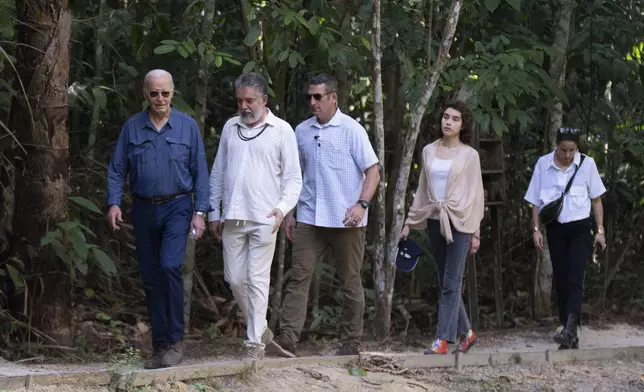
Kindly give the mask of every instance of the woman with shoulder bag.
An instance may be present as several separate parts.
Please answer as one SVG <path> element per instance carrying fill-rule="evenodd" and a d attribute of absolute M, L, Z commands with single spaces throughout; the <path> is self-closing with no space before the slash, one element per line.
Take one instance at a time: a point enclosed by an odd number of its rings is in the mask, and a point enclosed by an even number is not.
<path fill-rule="evenodd" d="M 480 245 L 480 223 L 484 215 L 484 194 L 479 154 L 475 149 L 468 145 L 471 139 L 473 122 L 472 115 L 465 103 L 458 101 L 445 104 L 441 122 L 441 135 L 438 140 L 424 147 L 422 154 L 422 166 L 417 190 L 401 235 L 405 239 L 409 234 L 410 227 L 416 229 L 427 229 L 437 269 L 441 290 L 436 338 L 431 347 L 424 354 L 447 354 L 448 343 L 459 343 L 457 349 L 464 354 L 476 342 L 476 337 L 471 328 L 461 295 L 463 275 L 468 252 L 476 253 Z"/>
<path fill-rule="evenodd" d="M 593 158 L 578 152 L 580 133 L 578 128 L 559 128 L 556 137 L 556 150 L 538 159 L 525 198 L 532 206 L 533 239 L 536 246 L 540 251 L 544 250 L 543 237 L 540 226 L 545 226 L 558 302 L 559 319 L 563 329 L 554 336 L 554 340 L 560 345 L 559 349 L 578 348 L 579 341 L 577 331 L 582 303 L 585 268 L 591 249 L 591 224 L 590 215 L 592 207 L 597 228 L 594 240 L 603 250 L 606 246 L 603 222 L 603 209 L 601 197 L 606 191 Z"/>

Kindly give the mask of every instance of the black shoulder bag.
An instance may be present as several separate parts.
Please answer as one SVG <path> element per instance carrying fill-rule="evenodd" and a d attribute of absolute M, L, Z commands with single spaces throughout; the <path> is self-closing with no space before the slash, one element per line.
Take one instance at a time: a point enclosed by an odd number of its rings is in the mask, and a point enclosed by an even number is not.
<path fill-rule="evenodd" d="M 543 225 L 547 225 L 557 219 L 561 212 L 563 205 L 564 196 L 570 189 L 577 172 L 585 159 L 585 155 L 581 154 L 581 159 L 579 164 L 576 168 L 565 189 L 561 196 L 557 199 L 549 203 L 542 208 L 539 214 L 540 220 Z"/>

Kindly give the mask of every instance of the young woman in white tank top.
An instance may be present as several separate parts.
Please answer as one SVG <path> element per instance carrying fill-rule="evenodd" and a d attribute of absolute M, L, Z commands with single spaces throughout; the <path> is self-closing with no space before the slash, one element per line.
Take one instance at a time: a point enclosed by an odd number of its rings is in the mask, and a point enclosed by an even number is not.
<path fill-rule="evenodd" d="M 445 105 L 441 122 L 441 133 L 438 140 L 426 146 L 423 150 L 422 170 L 414 201 L 400 237 L 407 238 L 410 228 L 421 229 L 426 227 L 437 270 L 441 291 L 436 337 L 430 349 L 424 354 L 448 354 L 448 343 L 458 343 L 457 350 L 465 354 L 476 340 L 466 313 L 461 294 L 463 276 L 468 252 L 476 253 L 480 245 L 480 223 L 484 213 L 484 199 L 479 157 L 477 151 L 468 145 L 472 134 L 473 116 L 464 102 L 456 101 Z"/>

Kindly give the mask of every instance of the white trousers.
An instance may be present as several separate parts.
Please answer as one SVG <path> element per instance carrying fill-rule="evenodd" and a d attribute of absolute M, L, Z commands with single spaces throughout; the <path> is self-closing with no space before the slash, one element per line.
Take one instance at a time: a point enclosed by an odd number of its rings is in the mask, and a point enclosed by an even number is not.
<path fill-rule="evenodd" d="M 224 277 L 230 286 L 236 301 L 245 317 L 247 326 L 247 339 L 244 343 L 265 347 L 261 342 L 262 335 L 267 327 L 266 315 L 268 306 L 271 268 L 275 250 L 277 233 L 272 233 L 272 225 L 261 224 L 249 221 L 225 220 L 222 234 L 224 265 Z"/>

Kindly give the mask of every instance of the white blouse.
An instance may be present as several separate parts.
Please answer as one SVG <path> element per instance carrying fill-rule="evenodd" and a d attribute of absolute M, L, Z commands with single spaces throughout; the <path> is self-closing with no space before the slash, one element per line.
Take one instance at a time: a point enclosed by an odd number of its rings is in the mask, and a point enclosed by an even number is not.
<path fill-rule="evenodd" d="M 605 193 L 606 189 L 599 174 L 595 160 L 588 155 L 580 167 L 569 191 L 564 197 L 563 206 L 557 221 L 562 224 L 589 218 L 591 210 L 591 200 L 599 197 Z M 538 160 L 524 199 L 541 210 L 547 204 L 555 200 L 561 196 L 580 161 L 582 155 L 577 151 L 571 165 L 564 169 L 557 166 L 554 160 L 554 152 L 551 152 Z"/>
<path fill-rule="evenodd" d="M 430 170 L 431 185 L 437 200 L 441 201 L 445 199 L 446 193 L 446 189 L 449 172 L 451 168 L 452 164 L 452 160 L 446 160 L 435 157 L 432 162 Z"/>

